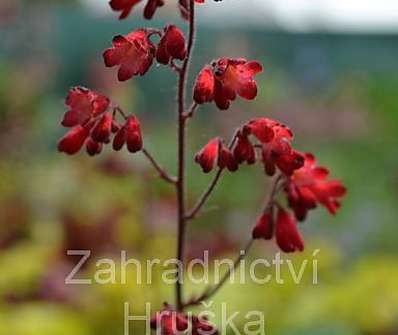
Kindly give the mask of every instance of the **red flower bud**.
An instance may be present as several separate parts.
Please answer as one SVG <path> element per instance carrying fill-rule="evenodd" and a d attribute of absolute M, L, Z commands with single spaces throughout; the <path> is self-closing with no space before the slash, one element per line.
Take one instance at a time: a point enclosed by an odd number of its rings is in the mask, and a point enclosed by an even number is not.
<path fill-rule="evenodd" d="M 257 220 L 256 224 L 252 232 L 252 235 L 253 239 L 264 239 L 268 240 L 272 239 L 274 230 L 273 213 L 273 208 L 271 208 L 263 213 Z"/>
<path fill-rule="evenodd" d="M 276 241 L 278 245 L 281 250 L 288 253 L 298 251 L 304 251 L 304 243 L 300 234 L 297 228 L 297 224 L 294 218 L 287 212 L 283 208 L 279 208 L 277 216 L 276 229 Z"/>
<path fill-rule="evenodd" d="M 135 116 L 132 115 L 128 117 L 128 118 L 125 125 L 125 132 L 127 148 L 131 153 L 134 153 L 140 151 L 143 147 L 143 143 L 140 124 L 138 120 Z"/>
<path fill-rule="evenodd" d="M 226 168 L 230 171 L 233 172 L 237 170 L 238 170 L 238 163 L 233 154 L 224 144 L 221 144 L 220 153 L 219 151 L 218 166 L 222 169 Z"/>
<path fill-rule="evenodd" d="M 167 65 L 171 59 L 176 59 L 183 60 L 186 56 L 186 49 L 185 38 L 183 33 L 180 29 L 173 25 L 170 25 L 165 28 L 165 32 L 160 41 L 158 47 L 156 54 L 156 58 L 159 63 Z"/>
<path fill-rule="evenodd" d="M 91 134 L 92 139 L 97 142 L 102 142 L 104 143 L 108 141 L 111 134 L 113 119 L 112 115 L 108 112 L 106 112 L 97 123 L 94 127 Z"/>
<path fill-rule="evenodd" d="M 89 130 L 88 127 L 83 127 L 79 125 L 73 128 L 65 134 L 65 136 L 59 141 L 58 146 L 58 150 L 67 154 L 72 155 L 76 153 L 80 150 L 83 145 L 89 134 Z"/>
<path fill-rule="evenodd" d="M 86 149 L 87 153 L 91 156 L 97 155 L 97 154 L 101 153 L 103 145 L 100 143 L 95 141 L 90 137 L 89 137 L 86 143 Z"/>
<path fill-rule="evenodd" d="M 209 173 L 214 167 L 216 160 L 217 162 L 219 150 L 221 145 L 221 141 L 218 137 L 209 141 L 195 156 L 195 162 L 199 164 L 201 167 L 204 173 Z"/>
<path fill-rule="evenodd" d="M 116 134 L 113 141 L 113 148 L 116 152 L 117 151 L 121 150 L 124 145 L 126 141 L 125 130 L 126 132 L 124 125 L 123 127 L 119 129 L 119 130 Z"/>
<path fill-rule="evenodd" d="M 239 133 L 237 143 L 233 151 L 235 158 L 240 164 L 246 161 L 249 164 L 254 164 L 256 160 L 256 155 L 255 150 L 253 146 L 247 136 L 240 134 Z"/>
<path fill-rule="evenodd" d="M 194 99 L 196 103 L 201 104 L 212 101 L 214 97 L 215 81 L 214 74 L 213 76 L 212 69 L 208 66 L 203 68 L 197 77 L 194 89 Z"/>

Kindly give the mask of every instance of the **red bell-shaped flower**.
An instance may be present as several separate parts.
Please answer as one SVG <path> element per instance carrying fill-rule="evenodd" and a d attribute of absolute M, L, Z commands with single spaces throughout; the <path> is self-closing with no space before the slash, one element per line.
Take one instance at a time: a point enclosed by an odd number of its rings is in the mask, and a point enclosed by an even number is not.
<path fill-rule="evenodd" d="M 169 25 L 164 29 L 164 33 L 159 43 L 156 53 L 156 58 L 159 63 L 167 65 L 173 59 L 184 60 L 187 52 L 186 47 L 185 38 L 183 33 L 180 29 L 173 25 Z"/>
<path fill-rule="evenodd" d="M 292 216 L 286 211 L 282 208 L 279 208 L 278 211 L 275 231 L 276 239 L 277 244 L 281 250 L 287 253 L 304 250 L 304 243 L 300 234 L 297 228 L 297 224 L 293 216 Z"/>
<path fill-rule="evenodd" d="M 211 63 L 211 68 L 208 64 L 203 68 L 197 78 L 194 89 L 194 98 L 196 103 L 201 104 L 214 100 L 218 108 L 223 110 L 228 109 L 230 105 L 230 101 L 235 100 L 237 95 L 245 99 L 252 100 L 257 96 L 257 87 L 254 76 L 263 70 L 261 64 L 255 61 L 249 61 L 242 59 L 221 58 Z"/>
<path fill-rule="evenodd" d="M 267 210 L 258 218 L 255 226 L 252 232 L 252 235 L 253 239 L 264 239 L 268 240 L 272 239 L 274 231 L 273 207 Z"/>
<path fill-rule="evenodd" d="M 89 128 L 78 125 L 67 132 L 63 138 L 58 142 L 58 150 L 67 154 L 72 155 L 78 152 L 81 148 L 89 135 Z"/>
<path fill-rule="evenodd" d="M 125 81 L 136 75 L 144 75 L 148 70 L 152 64 L 156 49 L 152 42 L 149 39 L 147 30 L 142 29 L 134 31 L 125 36 L 120 35 L 113 38 L 113 47 L 106 50 L 103 54 L 104 62 L 107 67 L 119 66 L 118 77 L 119 81 Z"/>

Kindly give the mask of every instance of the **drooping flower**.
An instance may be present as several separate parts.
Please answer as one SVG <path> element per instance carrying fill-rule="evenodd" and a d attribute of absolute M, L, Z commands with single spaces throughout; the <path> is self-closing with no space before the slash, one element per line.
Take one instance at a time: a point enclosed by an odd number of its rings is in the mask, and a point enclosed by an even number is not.
<path fill-rule="evenodd" d="M 278 209 L 275 231 L 276 239 L 277 244 L 281 250 L 287 253 L 304 250 L 304 243 L 302 238 L 297 228 L 297 224 L 294 217 L 282 208 Z"/>
<path fill-rule="evenodd" d="M 140 151 L 143 147 L 143 141 L 141 131 L 141 127 L 138 119 L 134 115 L 130 115 L 127 119 L 125 124 L 119 129 L 114 138 L 113 143 L 113 149 L 118 151 L 126 144 L 127 148 L 129 152 L 134 153 Z"/>
<path fill-rule="evenodd" d="M 271 207 L 261 214 L 261 215 L 257 220 L 256 224 L 252 232 L 252 235 L 253 239 L 264 239 L 268 240 L 272 239 L 274 232 L 273 206 Z"/>
<path fill-rule="evenodd" d="M 108 107 L 110 102 L 107 97 L 96 92 L 83 87 L 75 87 L 69 90 L 65 103 L 69 108 L 69 109 L 64 115 L 63 119 L 61 123 L 64 127 L 73 127 L 79 125 L 83 125 L 89 121 L 93 118 L 105 112 Z"/>
<path fill-rule="evenodd" d="M 112 114 L 108 112 L 106 112 L 97 123 L 93 129 L 91 133 L 91 136 L 94 141 L 101 143 L 105 143 L 109 142 L 109 139 L 112 132 L 112 128 L 113 118 Z"/>
<path fill-rule="evenodd" d="M 233 172 L 237 170 L 238 170 L 238 163 L 235 158 L 232 152 L 222 143 L 220 148 L 218 161 L 218 165 L 221 169 L 225 169 L 226 167 L 229 171 Z"/>
<path fill-rule="evenodd" d="M 247 136 L 243 133 L 239 133 L 238 135 L 237 144 L 235 145 L 233 153 L 235 158 L 239 164 L 242 164 L 243 162 L 247 162 L 247 164 L 254 164 L 256 160 L 256 155 L 254 147 Z"/>
<path fill-rule="evenodd" d="M 218 137 L 209 141 L 195 156 L 195 162 L 199 164 L 201 167 L 204 173 L 209 173 L 214 167 L 216 160 L 217 162 L 220 144 L 220 140 Z"/>
<path fill-rule="evenodd" d="M 101 153 L 103 145 L 103 144 L 94 140 L 90 137 L 89 137 L 86 142 L 86 150 L 88 154 L 88 155 L 93 156 L 98 154 Z"/>
<path fill-rule="evenodd" d="M 194 89 L 194 99 L 196 103 L 201 104 L 208 102 L 210 102 L 214 99 L 214 95 L 215 79 L 212 70 L 210 66 L 205 66 L 198 75 Z"/>
<path fill-rule="evenodd" d="M 232 172 L 238 170 L 238 165 L 232 152 L 228 149 L 220 138 L 216 137 L 208 142 L 195 156 L 195 162 L 200 165 L 204 173 L 208 173 L 214 169 L 215 165 L 222 169 L 226 168 Z"/>
<path fill-rule="evenodd" d="M 109 67 L 119 66 L 118 75 L 119 81 L 125 81 L 136 75 L 144 75 L 148 70 L 152 64 L 156 49 L 154 45 L 150 40 L 148 31 L 144 29 L 140 29 L 123 36 L 119 35 L 114 37 L 112 43 L 113 43 L 113 47 L 106 50 L 103 54 L 104 61 L 106 66 Z"/>
<path fill-rule="evenodd" d="M 294 135 L 288 127 L 274 120 L 266 118 L 259 118 L 250 121 L 244 126 L 244 131 L 255 136 L 262 143 L 262 158 L 266 173 L 271 176 L 275 174 L 277 168 L 284 174 L 289 176 L 297 169 L 303 166 L 304 162 L 304 157 L 292 148 L 291 143 Z"/>
<path fill-rule="evenodd" d="M 326 207 L 331 214 L 335 214 L 340 206 L 340 198 L 346 194 L 346 189 L 340 181 L 327 179 L 329 172 L 327 168 L 320 166 L 318 166 L 314 156 L 308 153 L 303 155 L 305 158 L 304 166 L 293 173 L 289 179 L 285 190 L 287 194 L 290 206 L 293 210 L 297 219 L 301 221 L 305 219 L 308 211 L 316 207 L 318 203 Z"/>
<path fill-rule="evenodd" d="M 112 10 L 121 12 L 119 19 L 123 19 L 127 17 L 136 5 L 142 2 L 142 0 L 111 0 L 109 3 L 112 9 Z M 164 0 L 148 0 L 144 9 L 144 17 L 147 19 L 151 19 L 158 8 L 164 5 Z"/>
<path fill-rule="evenodd" d="M 173 25 L 168 25 L 170 26 L 165 27 L 163 36 L 162 36 L 157 49 L 156 54 L 156 58 L 159 63 L 167 65 L 173 59 L 183 60 L 186 56 L 186 47 L 185 38 L 183 33 L 180 29 Z"/>
<path fill-rule="evenodd" d="M 82 147 L 88 137 L 90 132 L 90 127 L 86 126 L 77 125 L 66 133 L 64 137 L 62 137 L 58 143 L 58 150 L 67 154 L 72 155 L 78 152 Z"/>
<path fill-rule="evenodd" d="M 257 95 L 257 87 L 254 76 L 263 70 L 261 64 L 255 61 L 248 61 L 245 59 L 222 58 L 212 62 L 211 67 L 208 65 L 205 66 L 197 77 L 194 89 L 194 98 L 196 103 L 201 104 L 214 100 L 218 108 L 224 110 L 228 109 L 231 101 L 235 100 L 237 95 L 245 99 L 250 100 L 254 99 Z"/>

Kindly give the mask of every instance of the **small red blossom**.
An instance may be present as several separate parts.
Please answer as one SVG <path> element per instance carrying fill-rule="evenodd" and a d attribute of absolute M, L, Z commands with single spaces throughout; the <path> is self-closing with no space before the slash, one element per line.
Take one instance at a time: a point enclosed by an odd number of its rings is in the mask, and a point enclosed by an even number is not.
<path fill-rule="evenodd" d="M 222 140 L 218 136 L 208 142 L 195 156 L 195 162 L 200 165 L 204 173 L 208 173 L 213 170 L 214 166 L 217 164 L 218 167 L 222 169 L 226 168 L 232 172 L 238 170 L 238 164 L 234 156 L 230 150 L 225 146 Z"/>
<path fill-rule="evenodd" d="M 245 131 L 255 136 L 262 144 L 262 158 L 266 173 L 271 176 L 275 174 L 276 168 L 286 175 L 290 175 L 297 169 L 301 168 L 304 163 L 304 157 L 292 148 L 291 143 L 294 135 L 288 127 L 276 121 L 265 118 L 258 118 L 250 121 L 244 128 Z"/>
<path fill-rule="evenodd" d="M 165 65 L 169 64 L 172 59 L 184 60 L 187 52 L 186 47 L 185 38 L 183 33 L 180 29 L 173 25 L 168 25 L 170 26 L 165 27 L 163 36 L 162 36 L 157 49 L 156 54 L 156 58 L 158 62 Z"/>
<path fill-rule="evenodd" d="M 112 132 L 112 128 L 113 118 L 112 114 L 108 112 L 106 112 L 97 123 L 93 129 L 91 135 L 92 139 L 97 142 L 101 143 L 105 143 L 109 142 L 109 139 Z"/>
<path fill-rule="evenodd" d="M 253 239 L 264 239 L 268 240 L 272 239 L 274 231 L 273 207 L 271 207 L 271 208 L 267 210 L 258 218 L 255 226 L 252 232 L 252 235 Z"/>
<path fill-rule="evenodd" d="M 335 214 L 340 206 L 340 198 L 346 194 L 346 189 L 339 180 L 327 180 L 329 173 L 328 169 L 322 166 L 318 166 L 314 156 L 308 153 L 304 155 L 305 159 L 305 162 L 303 167 L 295 171 L 289 179 L 285 190 L 287 194 L 290 206 L 293 210 L 298 220 L 305 220 L 308 211 L 316 207 L 318 202 L 325 207 L 326 207 L 331 214 Z"/>
<path fill-rule="evenodd" d="M 58 150 L 67 154 L 72 155 L 78 152 L 82 147 L 89 135 L 90 130 L 88 126 L 83 126 L 79 125 L 68 131 L 62 139 L 58 143 Z"/>
<path fill-rule="evenodd" d="M 208 102 L 210 102 L 214 99 L 214 95 L 215 79 L 212 70 L 210 66 L 205 66 L 198 75 L 194 89 L 194 99 L 196 103 L 201 104 Z"/>
<path fill-rule="evenodd" d="M 228 109 L 231 101 L 235 100 L 236 95 L 248 100 L 254 99 L 257 95 L 257 87 L 254 76 L 263 70 L 261 64 L 255 61 L 248 61 L 245 59 L 238 59 L 222 58 L 212 62 L 211 67 L 207 64 L 197 77 L 194 89 L 194 98 L 196 103 L 201 104 L 214 100 L 218 108 L 222 110 Z"/>
<path fill-rule="evenodd" d="M 151 319 L 150 324 L 152 330 L 160 330 L 160 335 L 176 335 L 187 330 L 188 326 L 188 320 L 186 315 L 170 309 L 169 305 L 166 305 L 165 309 L 161 311 L 156 313 Z"/>
<path fill-rule="evenodd" d="M 113 149 L 118 151 L 126 144 L 127 148 L 129 152 L 134 153 L 140 151 L 143 147 L 143 141 L 141 131 L 141 127 L 138 119 L 134 115 L 130 115 L 127 119 L 123 127 L 120 128 L 116 134 L 113 141 Z"/>
<path fill-rule="evenodd" d="M 88 155 L 93 156 L 98 154 L 101 153 L 103 146 L 103 144 L 96 141 L 89 137 L 86 142 L 86 150 L 88 154 Z"/>
<path fill-rule="evenodd" d="M 242 162 L 247 162 L 247 164 L 254 164 L 256 161 L 256 155 L 254 147 L 247 136 L 242 133 L 238 134 L 237 144 L 235 145 L 233 153 L 235 158 L 239 164 L 244 163 Z"/>
<path fill-rule="evenodd" d="M 144 29 L 140 29 L 123 36 L 119 35 L 113 38 L 113 47 L 106 50 L 103 54 L 104 61 L 106 66 L 109 67 L 119 66 L 118 75 L 119 81 L 125 81 L 136 75 L 144 75 L 149 69 L 152 64 L 156 49 L 152 42 L 149 39 L 148 31 Z"/>
<path fill-rule="evenodd" d="M 281 250 L 287 253 L 304 250 L 304 243 L 300 234 L 297 228 L 297 224 L 293 216 L 286 211 L 282 208 L 279 208 L 278 211 L 276 225 L 275 230 L 276 240 L 277 244 Z"/>
<path fill-rule="evenodd" d="M 142 0 L 111 0 L 109 3 L 112 10 L 121 12 L 119 19 L 125 19 L 136 5 L 142 2 Z M 151 19 L 158 8 L 164 5 L 164 0 L 148 0 L 144 9 L 144 17 L 147 19 Z"/>
<path fill-rule="evenodd" d="M 110 103 L 109 99 L 107 97 L 96 92 L 83 87 L 73 87 L 69 92 L 65 101 L 65 104 L 70 108 L 64 115 L 64 117 L 61 123 L 64 127 L 73 127 L 79 125 L 83 125 L 89 121 L 93 118 L 105 112 L 108 107 Z"/>
<path fill-rule="evenodd" d="M 221 144 L 220 150 L 219 153 L 218 165 L 221 169 L 225 169 L 226 167 L 229 171 L 233 172 L 237 170 L 238 170 L 238 163 L 235 158 L 233 154 L 225 145 Z"/>

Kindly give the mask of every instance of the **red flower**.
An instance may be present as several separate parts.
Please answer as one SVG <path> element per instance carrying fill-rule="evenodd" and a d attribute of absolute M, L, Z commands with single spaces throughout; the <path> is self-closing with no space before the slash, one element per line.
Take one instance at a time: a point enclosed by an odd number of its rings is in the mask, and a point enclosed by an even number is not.
<path fill-rule="evenodd" d="M 230 171 L 233 172 L 237 170 L 238 170 L 238 163 L 235 158 L 233 154 L 225 145 L 221 144 L 221 145 L 219 153 L 218 166 L 222 169 L 226 168 Z"/>
<path fill-rule="evenodd" d="M 119 150 L 126 144 L 129 152 L 134 153 L 140 151 L 143 147 L 143 141 L 141 131 L 141 127 L 139 122 L 137 118 L 133 115 L 132 115 L 127 118 L 125 125 L 119 129 L 114 138 L 113 145 L 113 149 L 117 151 Z"/>
<path fill-rule="evenodd" d="M 72 155 L 78 152 L 81 148 L 89 135 L 90 128 L 88 126 L 84 126 L 78 125 L 67 132 L 65 136 L 58 142 L 58 150 L 67 154 Z"/>
<path fill-rule="evenodd" d="M 289 252 L 302 251 L 304 250 L 304 243 L 300 234 L 297 228 L 297 224 L 293 216 L 292 216 L 282 208 L 279 208 L 278 210 L 276 226 L 275 232 L 277 244 L 282 251 L 289 253 Z"/>
<path fill-rule="evenodd" d="M 210 66 L 207 66 L 202 69 L 197 78 L 196 83 L 194 89 L 194 99 L 198 104 L 202 104 L 207 102 L 211 102 L 214 98 L 214 94 L 215 80 L 212 70 Z"/>
<path fill-rule="evenodd" d="M 264 239 L 268 240 L 272 239 L 274 230 L 273 213 L 273 207 L 270 208 L 270 209 L 266 211 L 258 218 L 255 226 L 252 232 L 252 235 L 253 239 Z"/>
<path fill-rule="evenodd" d="M 254 164 L 256 160 L 256 155 L 254 147 L 246 135 L 239 133 L 238 136 L 237 144 L 236 144 L 233 152 L 234 156 L 238 163 L 242 163 L 246 161 L 249 164 Z"/>
<path fill-rule="evenodd" d="M 61 123 L 64 127 L 72 127 L 84 124 L 93 118 L 105 112 L 108 107 L 110 102 L 108 98 L 98 93 L 83 87 L 73 87 L 69 92 L 65 102 L 69 109 L 65 114 L 63 119 Z"/>
<path fill-rule="evenodd" d="M 150 324 L 152 330 L 156 330 L 160 329 L 160 335 L 176 335 L 187 330 L 188 326 L 188 320 L 186 315 L 182 313 L 175 311 L 171 310 L 167 304 L 165 309 L 161 311 L 156 313 L 154 317 L 151 318 Z"/>
<path fill-rule="evenodd" d="M 303 167 L 295 171 L 290 178 L 286 187 L 290 207 L 293 209 L 298 220 L 304 220 L 307 214 L 308 210 L 315 208 L 318 202 L 319 203 L 326 207 L 331 214 L 335 214 L 340 205 L 339 199 L 345 195 L 346 189 L 339 180 L 326 180 L 329 173 L 328 169 L 317 165 L 315 158 L 312 154 L 304 154 L 305 162 Z"/>
<path fill-rule="evenodd" d="M 222 58 L 215 61 L 209 66 L 205 66 L 197 77 L 194 89 L 194 99 L 199 105 L 214 100 L 218 108 L 224 110 L 228 109 L 230 105 L 230 101 L 235 100 L 236 94 L 246 99 L 251 100 L 255 98 L 257 94 L 257 86 L 253 77 L 258 73 L 262 71 L 262 65 L 255 61 L 248 61 L 244 59 L 236 59 Z"/>
<path fill-rule="evenodd" d="M 233 154 L 231 152 L 224 144 L 222 140 L 218 137 L 209 141 L 195 156 L 195 162 L 201 166 L 204 173 L 208 173 L 213 170 L 216 163 L 220 169 L 228 168 L 227 169 L 232 172 L 238 170 L 238 165 Z"/>
<path fill-rule="evenodd" d="M 88 154 L 88 155 L 93 156 L 98 154 L 101 153 L 103 145 L 102 144 L 102 143 L 97 142 L 91 138 L 89 137 L 86 142 L 86 150 Z"/>
<path fill-rule="evenodd" d="M 252 120 L 244 127 L 244 131 L 254 135 L 262 144 L 262 158 L 266 173 L 271 176 L 274 175 L 277 167 L 286 175 L 290 175 L 297 169 L 303 166 L 304 160 L 303 156 L 291 148 L 291 142 L 293 135 L 290 129 L 286 126 L 276 121 L 265 118 L 261 118 Z"/>
<path fill-rule="evenodd" d="M 120 11 L 121 13 L 119 17 L 119 19 L 123 19 L 127 17 L 130 13 L 132 11 L 133 7 L 140 3 L 143 0 L 111 0 L 109 4 L 114 11 Z M 156 11 L 158 7 L 160 7 L 164 5 L 164 1 L 162 0 L 148 0 L 148 1 L 144 9 L 144 17 L 147 19 L 151 19 Z"/>
<path fill-rule="evenodd" d="M 109 138 L 111 134 L 112 130 L 113 117 L 111 113 L 107 112 L 106 112 L 97 123 L 93 129 L 91 135 L 92 139 L 97 142 L 101 143 L 105 143 L 109 142 Z"/>
<path fill-rule="evenodd" d="M 152 64 L 156 49 L 152 42 L 149 39 L 147 30 L 141 29 L 132 32 L 125 36 L 117 35 L 113 40 L 113 47 L 106 50 L 103 54 L 104 62 L 107 67 L 120 66 L 118 73 L 118 77 L 119 81 L 125 81 L 136 75 L 144 75 L 148 70 Z"/>
<path fill-rule="evenodd" d="M 175 59 L 183 60 L 186 56 L 186 51 L 185 38 L 183 33 L 180 29 L 173 25 L 170 25 L 164 28 L 164 34 L 160 40 L 156 54 L 156 58 L 158 62 L 165 65 L 169 64 L 170 60 Z"/>

